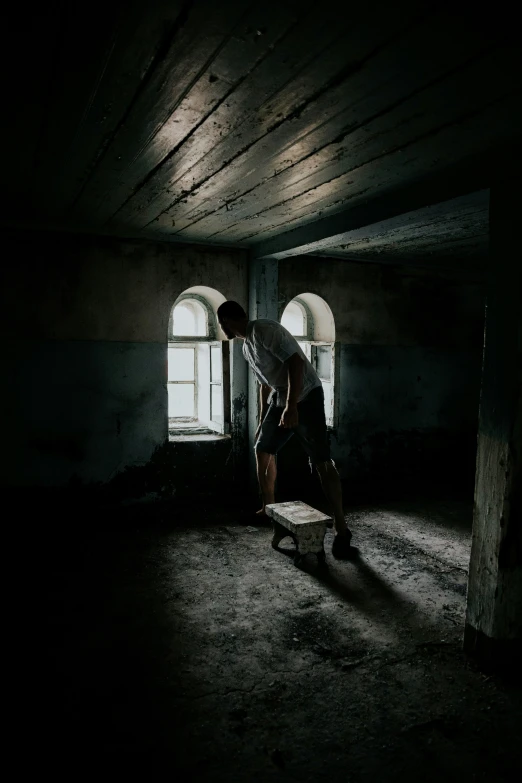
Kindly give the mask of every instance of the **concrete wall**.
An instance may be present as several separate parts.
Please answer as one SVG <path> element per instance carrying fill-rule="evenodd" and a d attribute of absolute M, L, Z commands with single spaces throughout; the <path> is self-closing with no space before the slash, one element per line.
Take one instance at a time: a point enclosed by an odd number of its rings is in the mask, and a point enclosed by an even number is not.
<path fill-rule="evenodd" d="M 247 417 L 247 372 L 239 343 L 232 343 L 232 440 L 211 445 L 167 444 L 166 333 L 170 308 L 178 295 L 192 285 L 206 285 L 250 306 L 251 317 L 277 316 L 294 296 L 310 291 L 326 299 L 334 315 L 339 349 L 339 423 L 332 437 L 332 452 L 344 478 L 354 481 L 395 477 L 473 476 L 483 333 L 483 290 L 479 283 L 374 265 L 303 257 L 270 264 L 270 269 L 248 263 L 242 251 L 81 236 L 30 233 L 5 236 L 2 299 L 6 383 L 2 389 L 5 416 L 2 479 L 9 485 L 61 486 L 72 480 L 108 482 L 124 472 L 141 491 L 164 487 L 188 491 L 203 477 L 205 488 L 219 487 L 221 480 L 246 479 Z M 280 461 L 283 469 L 299 458 L 290 444 Z M 143 481 L 133 469 L 152 464 L 152 481 Z M 250 386 L 250 429 L 254 428 L 256 389 Z"/>
<path fill-rule="evenodd" d="M 177 295 L 192 285 L 207 285 L 220 291 L 225 297 L 247 301 L 249 272 L 243 252 L 139 241 L 127 241 L 82 236 L 27 233 L 5 237 L 2 294 L 3 335 L 7 349 L 6 384 L 3 390 L 5 415 L 3 482 L 16 485 L 62 485 L 73 479 L 107 482 L 127 467 L 146 464 L 167 438 L 166 343 L 168 315 Z M 235 462 L 246 445 L 246 375 L 241 356 L 232 351 L 234 442 L 222 445 L 221 463 L 232 453 Z M 169 444 L 172 451 L 185 445 Z"/>
<path fill-rule="evenodd" d="M 417 480 L 436 478 L 466 480 L 471 491 L 474 469 L 483 338 L 484 308 L 483 284 L 448 275 L 438 277 L 418 270 L 316 258 L 300 257 L 279 262 L 279 312 L 293 297 L 305 292 L 315 293 L 326 300 L 334 314 L 340 361 L 339 420 L 331 439 L 332 453 L 344 479 L 355 481 L 405 477 Z"/>

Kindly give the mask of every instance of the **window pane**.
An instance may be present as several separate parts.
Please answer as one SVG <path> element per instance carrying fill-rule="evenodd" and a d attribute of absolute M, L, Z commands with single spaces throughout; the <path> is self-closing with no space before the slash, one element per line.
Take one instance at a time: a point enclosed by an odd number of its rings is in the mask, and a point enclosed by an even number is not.
<path fill-rule="evenodd" d="M 296 302 L 290 302 L 285 309 L 280 323 L 293 335 L 300 336 L 306 336 L 306 321 L 305 314 L 301 306 Z"/>
<path fill-rule="evenodd" d="M 207 322 L 205 309 L 201 303 L 193 300 L 184 300 L 174 308 L 173 319 L 173 334 L 177 336 L 203 336 L 207 334 Z"/>
<path fill-rule="evenodd" d="M 194 384 L 182 384 L 170 383 L 168 386 L 168 413 L 169 417 L 194 417 L 195 413 L 195 388 Z"/>
<path fill-rule="evenodd" d="M 194 348 L 174 348 L 168 347 L 168 381 L 194 381 Z"/>
<path fill-rule="evenodd" d="M 222 379 L 222 349 L 221 344 L 217 345 L 211 345 L 211 381 L 221 383 Z"/>
<path fill-rule="evenodd" d="M 196 323 L 196 329 L 195 336 L 206 336 L 208 333 L 207 318 L 207 314 L 203 305 L 198 302 L 193 302 L 194 309 L 195 313 Z"/>
<path fill-rule="evenodd" d="M 317 367 L 316 365 L 317 372 L 321 380 L 330 381 L 331 379 L 332 349 L 330 345 L 323 346 L 320 345 L 316 347 L 316 355 Z"/>
<path fill-rule="evenodd" d="M 223 420 L 223 406 L 222 385 L 212 385 L 211 388 L 211 419 L 212 421 L 221 423 Z"/>
<path fill-rule="evenodd" d="M 173 319 L 173 331 L 174 335 L 183 336 L 196 334 L 196 318 L 194 310 L 190 302 L 183 302 L 175 307 Z"/>
<path fill-rule="evenodd" d="M 311 360 L 311 344 L 306 342 L 300 341 L 298 341 L 299 346 L 300 346 L 308 360 Z"/>
<path fill-rule="evenodd" d="M 322 384 L 324 393 L 325 403 L 325 413 L 326 421 L 327 425 L 332 426 L 333 424 L 333 392 L 332 383 L 323 381 Z"/>

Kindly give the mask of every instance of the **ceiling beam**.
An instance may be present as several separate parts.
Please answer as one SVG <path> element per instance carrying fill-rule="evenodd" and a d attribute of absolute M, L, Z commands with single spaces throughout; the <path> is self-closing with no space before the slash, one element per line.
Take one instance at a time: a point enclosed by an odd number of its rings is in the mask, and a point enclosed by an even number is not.
<path fill-rule="evenodd" d="M 253 257 L 281 259 L 297 255 L 314 254 L 376 234 L 416 221 L 425 213 L 426 217 L 436 217 L 437 213 L 446 214 L 458 206 L 457 201 L 481 190 L 482 194 L 476 198 L 483 201 L 491 179 L 491 161 L 488 166 L 483 159 L 470 161 L 437 175 L 324 218 L 298 227 L 256 244 L 251 247 Z"/>

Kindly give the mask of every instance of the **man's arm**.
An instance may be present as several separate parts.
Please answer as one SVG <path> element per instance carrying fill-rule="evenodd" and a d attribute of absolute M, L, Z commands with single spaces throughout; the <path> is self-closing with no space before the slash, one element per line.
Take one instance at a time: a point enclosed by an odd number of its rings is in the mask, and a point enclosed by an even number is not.
<path fill-rule="evenodd" d="M 281 417 L 280 426 L 287 428 L 295 428 L 298 424 L 298 416 L 297 403 L 302 390 L 304 369 L 304 362 L 298 353 L 295 353 L 285 362 L 288 373 L 288 389 L 286 406 Z"/>

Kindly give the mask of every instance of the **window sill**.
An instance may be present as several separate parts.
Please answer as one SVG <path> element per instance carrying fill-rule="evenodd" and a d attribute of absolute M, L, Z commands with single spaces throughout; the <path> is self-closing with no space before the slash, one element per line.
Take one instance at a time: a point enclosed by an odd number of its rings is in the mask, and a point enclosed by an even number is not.
<path fill-rule="evenodd" d="M 178 430 L 170 430 L 168 438 L 169 443 L 192 442 L 196 441 L 205 442 L 228 440 L 232 437 L 229 434 L 225 435 L 210 431 L 195 430 L 191 431 L 182 431 Z"/>
<path fill-rule="evenodd" d="M 195 430 L 211 432 L 206 425 L 194 418 L 188 418 L 178 417 L 178 418 L 169 418 L 169 432 L 188 432 Z"/>

